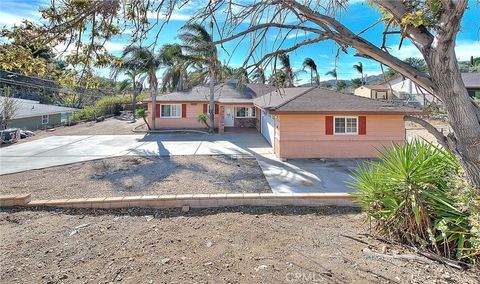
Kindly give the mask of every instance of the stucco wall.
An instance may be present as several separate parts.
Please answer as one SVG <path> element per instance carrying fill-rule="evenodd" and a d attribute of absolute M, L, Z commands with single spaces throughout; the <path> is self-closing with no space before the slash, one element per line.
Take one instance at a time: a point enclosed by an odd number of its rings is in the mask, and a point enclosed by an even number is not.
<path fill-rule="evenodd" d="M 381 149 L 384 145 L 387 146 L 391 145 L 392 141 L 403 143 L 405 134 L 404 127 L 403 115 L 366 115 L 366 135 L 325 135 L 325 115 L 315 114 L 292 114 L 288 115 L 279 115 L 277 122 L 277 132 L 276 136 L 278 148 L 275 149 L 276 154 L 281 158 L 365 158 L 378 156 L 376 148 Z"/>
<path fill-rule="evenodd" d="M 21 118 L 12 120 L 8 125 L 8 127 L 24 129 L 31 130 L 35 130 L 45 128 L 49 126 L 56 126 L 60 124 L 61 124 L 61 114 L 52 114 L 50 115 L 49 116 L 49 120 L 47 124 L 42 124 L 42 116 L 38 116 L 25 118 Z"/>
<path fill-rule="evenodd" d="M 354 90 L 354 95 L 369 98 L 371 98 L 371 90 L 365 87 L 366 86 L 362 86 Z"/>
<path fill-rule="evenodd" d="M 172 118 L 158 117 L 158 114 L 155 120 L 155 129 L 176 128 L 207 128 L 204 124 L 197 122 L 197 116 L 201 113 L 203 113 L 203 103 L 186 103 L 186 118 Z M 148 105 L 148 121 L 152 126 L 151 117 L 151 102 Z M 218 115 L 215 115 L 215 127 L 218 127 Z M 164 104 L 178 104 L 176 103 L 165 103 L 157 103 L 157 105 Z"/>

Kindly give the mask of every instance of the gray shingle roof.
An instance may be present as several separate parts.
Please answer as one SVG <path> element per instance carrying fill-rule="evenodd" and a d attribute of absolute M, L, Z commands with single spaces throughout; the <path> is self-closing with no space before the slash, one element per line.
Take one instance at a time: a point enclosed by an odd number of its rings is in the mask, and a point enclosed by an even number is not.
<path fill-rule="evenodd" d="M 260 107 L 271 111 L 282 112 L 369 112 L 402 113 L 422 113 L 423 111 L 418 109 L 402 106 L 398 106 L 382 101 L 351 95 L 345 94 L 330 90 L 321 88 L 285 88 L 274 91 L 269 94 L 255 99 L 254 104 Z"/>
<path fill-rule="evenodd" d="M 461 75 L 463 80 L 466 87 L 467 88 L 479 88 L 480 90 L 480 73 L 462 73 Z"/>
<path fill-rule="evenodd" d="M 15 119 L 19 118 L 32 117 L 44 115 L 64 113 L 70 113 L 78 110 L 74 108 L 63 107 L 52 105 L 42 104 L 37 101 L 30 100 L 20 99 L 15 98 L 17 109 L 13 118 Z M 0 109 L 3 108 L 4 97 L 0 97 Z"/>
<path fill-rule="evenodd" d="M 268 93 L 272 91 L 273 87 L 261 84 L 251 84 L 239 85 L 233 82 L 223 83 L 215 85 L 215 101 L 222 103 L 251 103 L 254 98 Z M 197 86 L 191 89 L 184 91 L 179 91 L 157 96 L 156 101 L 163 101 L 184 102 L 187 101 L 205 102 L 209 101 L 209 97 L 210 91 L 208 85 L 204 85 L 200 86 Z M 147 101 L 151 101 L 151 97 L 145 100 Z"/>

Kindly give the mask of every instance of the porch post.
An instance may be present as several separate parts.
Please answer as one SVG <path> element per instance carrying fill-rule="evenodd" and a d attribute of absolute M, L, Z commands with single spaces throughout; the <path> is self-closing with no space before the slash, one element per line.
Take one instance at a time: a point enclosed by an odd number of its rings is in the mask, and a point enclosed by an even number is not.
<path fill-rule="evenodd" d="M 219 105 L 219 117 L 218 133 L 224 133 L 224 127 L 225 129 L 224 120 L 224 114 L 225 110 L 223 105 Z"/>

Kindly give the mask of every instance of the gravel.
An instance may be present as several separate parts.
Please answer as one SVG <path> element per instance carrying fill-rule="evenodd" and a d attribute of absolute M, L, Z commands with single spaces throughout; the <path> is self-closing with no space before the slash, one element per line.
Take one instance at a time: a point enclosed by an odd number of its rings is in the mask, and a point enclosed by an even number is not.
<path fill-rule="evenodd" d="M 267 182 L 256 160 L 252 158 L 234 159 L 222 156 L 188 156 L 154 157 L 124 156 L 97 160 L 6 175 L 1 176 L 0 195 L 24 193 L 32 193 L 32 199 L 51 199 L 97 197 L 174 194 L 215 193 L 271 192 Z"/>
<path fill-rule="evenodd" d="M 365 217 L 355 209 L 336 207 L 310 208 L 279 207 L 273 208 L 242 207 L 233 209 L 213 209 L 193 210 L 183 214 L 180 210 L 153 210 L 141 209 L 119 210 L 8 210 L 0 211 L 0 278 L 3 283 L 244 283 L 463 283 L 478 283 L 478 271 L 460 271 L 429 261 L 415 261 L 392 258 L 373 257 L 363 254 L 365 248 L 380 253 L 386 245 L 385 253 L 389 255 L 414 253 L 361 235 L 369 226 L 363 222 Z"/>

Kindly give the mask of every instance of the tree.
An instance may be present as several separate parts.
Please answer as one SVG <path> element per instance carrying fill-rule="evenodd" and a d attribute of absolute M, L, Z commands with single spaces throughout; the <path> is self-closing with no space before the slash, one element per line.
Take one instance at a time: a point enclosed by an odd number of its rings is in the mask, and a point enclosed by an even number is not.
<path fill-rule="evenodd" d="M 218 58 L 217 48 L 212 44 L 213 40 L 212 36 L 200 23 L 188 23 L 181 28 L 181 33 L 178 37 L 183 43 L 182 48 L 187 51 L 187 57 L 190 62 L 194 62 L 194 64 L 201 64 L 207 66 L 208 73 L 210 77 L 210 81 L 209 85 L 210 89 L 209 108 L 210 127 L 208 131 L 213 132 L 214 130 L 214 88 L 217 78 L 221 78 L 221 64 Z M 213 23 L 210 23 L 211 29 L 213 29 Z"/>
<path fill-rule="evenodd" d="M 315 80 L 317 87 L 320 86 L 320 78 L 317 70 L 317 66 L 313 59 L 309 58 L 306 58 L 303 63 L 304 70 L 307 66 L 310 70 L 311 84 L 313 87 L 313 73 L 315 73 Z"/>
<path fill-rule="evenodd" d="M 2 97 L 0 97 L 0 129 L 2 130 L 8 128 L 8 125 L 10 121 L 15 115 L 18 111 L 19 105 L 18 101 L 10 94 L 10 88 L 6 87 L 3 91 Z"/>
<path fill-rule="evenodd" d="M 251 49 L 245 59 L 245 69 L 260 65 L 264 67 L 281 54 L 285 54 L 322 41 L 331 40 L 336 42 L 341 52 L 351 48 L 355 49 L 357 56 L 376 61 L 397 71 L 443 102 L 453 132 L 446 137 L 426 121 L 419 118 L 406 117 L 406 119 L 419 123 L 431 132 L 440 144 L 454 153 L 459 160 L 470 182 L 480 189 L 480 107 L 470 98 L 462 80 L 455 52 L 455 45 L 462 18 L 468 5 L 468 0 L 447 1 L 442 0 L 418 1 L 372 0 L 371 4 L 379 8 L 385 31 L 379 36 L 384 39 L 379 47 L 351 30 L 335 12 L 340 8 L 348 8 L 345 1 L 328 1 L 324 2 L 303 0 L 261 1 L 251 4 L 246 4 L 233 0 L 220 0 L 206 7 L 200 7 L 192 20 L 201 20 L 221 18 L 226 19 L 218 30 L 219 39 L 213 43 L 218 45 L 251 35 Z M 190 0 L 177 0 L 156 2 L 137 0 L 128 1 L 128 5 L 124 8 L 120 0 L 98 2 L 54 1 L 43 16 L 46 21 L 45 32 L 51 38 L 73 33 L 72 38 L 82 41 L 78 34 L 93 35 L 95 40 L 104 40 L 103 30 L 97 33 L 94 29 L 84 30 L 88 23 L 97 26 L 112 18 L 124 20 L 126 26 L 134 26 L 138 32 L 131 40 L 138 43 L 148 31 L 154 30 L 145 11 L 163 11 L 167 21 L 176 9 L 186 4 Z M 405 41 L 410 41 L 420 52 L 428 67 L 429 73 L 420 71 L 390 53 L 386 47 L 386 42 L 392 36 L 400 37 L 399 46 Z M 279 45 L 261 55 L 255 51 L 270 39 L 264 34 L 273 29 L 277 29 L 279 34 L 285 39 L 293 32 L 309 32 L 311 36 Z M 102 15 L 100 23 L 95 22 L 93 15 Z M 225 9 L 233 6 L 237 9 Z"/>
<path fill-rule="evenodd" d="M 178 44 L 165 44 L 161 49 L 159 53 L 159 58 L 160 56 L 163 65 L 166 69 L 163 74 L 162 83 L 162 92 L 173 91 L 181 91 L 185 89 L 185 81 L 187 80 L 188 72 L 187 70 L 188 66 L 188 60 L 184 55 L 182 51 L 182 46 Z"/>
<path fill-rule="evenodd" d="M 362 85 L 365 85 L 364 78 L 364 74 L 363 76 L 364 71 L 362 62 L 358 62 L 357 64 L 353 65 L 353 67 L 359 74 L 360 72 L 361 77 Z"/>
<path fill-rule="evenodd" d="M 138 78 L 141 74 L 141 67 L 137 66 L 137 63 L 132 62 L 128 60 L 122 60 L 123 58 L 116 63 L 112 65 L 112 76 L 116 78 L 121 72 L 128 78 L 122 81 L 121 81 L 118 87 L 119 91 L 123 92 L 128 90 L 131 91 L 131 96 L 132 122 L 136 121 L 136 109 L 137 97 L 140 93 L 142 89 L 142 84 L 143 80 L 139 82 Z"/>
<path fill-rule="evenodd" d="M 252 78 L 256 83 L 265 84 L 266 80 L 265 74 L 263 68 L 261 67 L 256 67 L 252 75 Z"/>
<path fill-rule="evenodd" d="M 343 80 L 338 80 L 337 85 L 337 90 L 340 91 L 344 90 L 347 86 L 345 81 Z"/>
<path fill-rule="evenodd" d="M 361 80 L 363 79 L 357 78 L 355 78 L 351 80 L 351 84 L 352 88 L 356 89 L 357 88 L 363 85 L 365 83 Z"/>
<path fill-rule="evenodd" d="M 279 55 L 278 58 L 282 66 L 282 70 L 285 76 L 285 81 L 284 83 L 285 87 L 294 87 L 293 80 L 294 80 L 294 76 L 292 66 L 291 68 L 290 58 L 288 54 L 284 53 Z"/>
<path fill-rule="evenodd" d="M 338 78 L 336 68 L 333 69 L 327 72 L 326 73 L 325 75 L 334 77 L 335 81 L 335 85 L 336 85 L 338 89 Z"/>
<path fill-rule="evenodd" d="M 129 46 L 123 50 L 122 57 L 123 61 L 122 66 L 130 70 L 138 70 L 137 72 L 143 73 L 147 76 L 150 90 L 151 91 L 152 107 L 151 119 L 152 121 L 152 127 L 155 128 L 156 126 L 155 122 L 156 120 L 156 98 L 158 94 L 158 82 L 156 72 L 161 67 L 162 63 L 161 58 L 157 55 L 151 50 L 145 47 L 135 46 Z"/>

